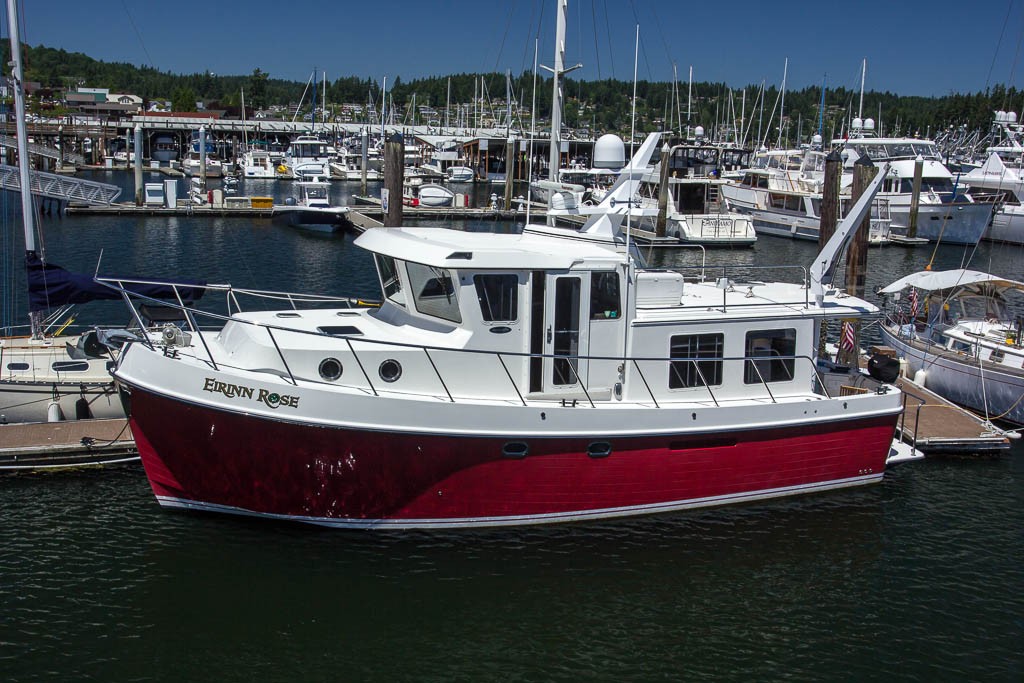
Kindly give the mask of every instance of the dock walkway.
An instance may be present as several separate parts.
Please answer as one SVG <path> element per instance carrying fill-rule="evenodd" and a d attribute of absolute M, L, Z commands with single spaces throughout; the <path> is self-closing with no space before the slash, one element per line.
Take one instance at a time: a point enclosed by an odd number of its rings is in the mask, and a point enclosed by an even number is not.
<path fill-rule="evenodd" d="M 895 384 L 907 395 L 905 414 L 899 425 L 902 439 L 927 454 L 977 453 L 986 454 L 996 453 L 1009 449 L 1011 444 L 1007 436 L 993 429 L 980 417 L 950 402 L 907 378 L 900 377 Z"/>
<path fill-rule="evenodd" d="M 0 471 L 36 470 L 103 465 L 137 461 L 138 456 L 134 440 L 127 420 L 122 418 L 36 423 L 0 425 Z"/>

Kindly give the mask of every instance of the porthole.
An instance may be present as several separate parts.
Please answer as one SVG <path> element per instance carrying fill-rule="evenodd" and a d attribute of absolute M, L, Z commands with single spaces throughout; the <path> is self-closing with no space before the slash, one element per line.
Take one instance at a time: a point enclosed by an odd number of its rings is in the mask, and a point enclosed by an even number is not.
<path fill-rule="evenodd" d="M 343 372 L 343 367 L 339 360 L 335 358 L 325 358 L 319 365 L 318 371 L 322 378 L 327 381 L 334 381 L 340 378 Z"/>
<path fill-rule="evenodd" d="M 10 371 L 25 371 L 29 369 L 29 364 L 22 362 L 12 362 L 7 364 L 7 369 Z"/>
<path fill-rule="evenodd" d="M 382 362 L 379 367 L 379 374 L 382 380 L 391 383 L 396 381 L 401 377 L 402 371 L 400 363 L 393 359 L 389 359 Z"/>

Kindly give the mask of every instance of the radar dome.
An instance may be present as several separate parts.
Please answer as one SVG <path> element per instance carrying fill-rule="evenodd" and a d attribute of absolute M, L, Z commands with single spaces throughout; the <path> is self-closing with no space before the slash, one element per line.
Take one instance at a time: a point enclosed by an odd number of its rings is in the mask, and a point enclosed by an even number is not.
<path fill-rule="evenodd" d="M 695 134 L 696 138 L 703 138 L 705 131 L 703 127 L 701 126 L 696 126 L 695 130 Z"/>
<path fill-rule="evenodd" d="M 623 168 L 626 162 L 625 157 L 625 149 L 623 140 L 614 134 L 607 134 L 600 137 L 596 142 L 594 147 L 593 166 L 596 168 L 601 168 L 618 170 Z"/>
<path fill-rule="evenodd" d="M 864 126 L 865 130 L 874 130 L 875 126 L 875 122 L 873 118 L 868 118 L 864 120 Z"/>
<path fill-rule="evenodd" d="M 858 117 L 853 119 L 852 124 L 852 128 L 856 130 L 862 129 L 863 125 L 863 122 L 861 118 Z"/>
<path fill-rule="evenodd" d="M 1017 122 L 1017 113 L 1012 111 L 1008 111 L 1007 114 L 1007 118 L 1008 122 L 1012 124 Z"/>
<path fill-rule="evenodd" d="M 999 123 L 1005 122 L 1007 119 L 1007 113 L 1001 110 L 995 111 L 995 121 Z"/>
<path fill-rule="evenodd" d="M 815 134 L 812 138 L 812 144 L 820 147 L 822 144 L 822 136 L 818 134 Z"/>

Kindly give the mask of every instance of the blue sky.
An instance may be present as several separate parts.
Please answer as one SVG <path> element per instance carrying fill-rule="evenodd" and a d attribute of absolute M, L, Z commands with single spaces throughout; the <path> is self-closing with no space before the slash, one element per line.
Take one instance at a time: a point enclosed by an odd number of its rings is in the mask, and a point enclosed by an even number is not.
<path fill-rule="evenodd" d="M 673 61 L 683 82 L 691 64 L 695 80 L 724 81 L 735 87 L 759 82 L 781 83 L 784 58 L 789 57 L 789 83 L 794 87 L 819 84 L 827 72 L 829 84 L 859 88 L 861 59 L 868 59 L 867 88 L 922 95 L 977 91 L 1000 82 L 1022 87 L 1024 64 L 1018 64 L 1024 25 L 1024 0 L 991 0 L 969 3 L 958 0 L 861 0 L 839 3 L 826 0 L 685 2 L 681 0 L 570 0 L 567 39 L 568 63 L 583 62 L 580 77 L 632 79 L 635 26 L 640 24 L 640 78 L 671 80 Z M 23 41 L 85 53 L 98 59 L 148 65 L 176 73 L 250 74 L 256 66 L 276 77 L 305 81 L 315 66 L 331 79 L 344 75 L 407 80 L 419 76 L 512 69 L 514 73 L 532 67 L 534 39 L 538 39 L 541 64 L 552 62 L 555 0 L 443 1 L 308 2 L 195 0 L 23 0 Z"/>

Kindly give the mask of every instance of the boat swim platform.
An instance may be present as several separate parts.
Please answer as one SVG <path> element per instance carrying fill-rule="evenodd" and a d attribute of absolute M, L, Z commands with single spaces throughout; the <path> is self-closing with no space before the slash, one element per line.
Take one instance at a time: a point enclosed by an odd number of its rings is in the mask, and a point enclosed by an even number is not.
<path fill-rule="evenodd" d="M 0 424 L 0 474 L 21 471 L 36 471 L 118 464 L 139 461 L 138 451 L 127 418 L 111 418 L 35 423 Z"/>
<path fill-rule="evenodd" d="M 1004 434 L 991 428 L 984 419 L 904 377 L 900 377 L 895 384 L 907 395 L 905 415 L 901 418 L 898 427 L 902 440 L 928 455 L 977 454 L 997 454 L 1009 449 L 1011 445 L 1010 439 Z"/>

